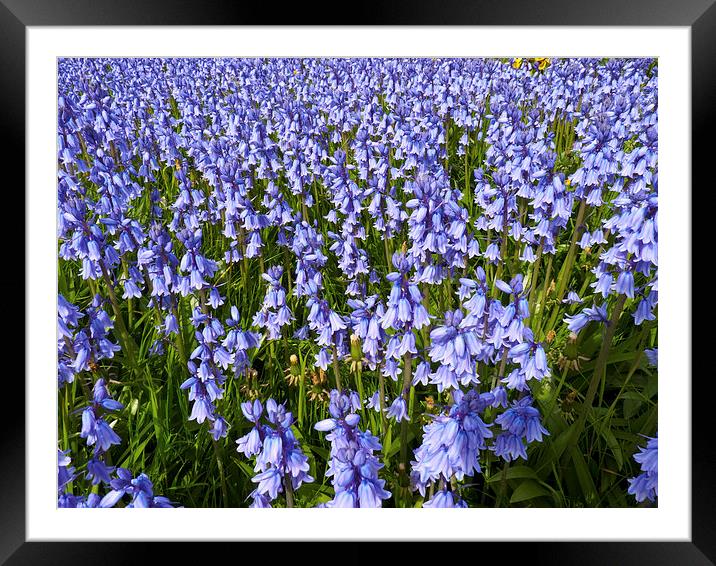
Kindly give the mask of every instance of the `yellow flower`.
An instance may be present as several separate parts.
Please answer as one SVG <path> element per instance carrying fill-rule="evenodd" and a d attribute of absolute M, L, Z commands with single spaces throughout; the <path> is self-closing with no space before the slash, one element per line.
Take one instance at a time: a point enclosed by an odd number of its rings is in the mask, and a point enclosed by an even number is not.
<path fill-rule="evenodd" d="M 512 66 L 514 69 L 518 69 L 521 67 L 522 63 L 522 58 L 515 58 L 513 61 Z"/>

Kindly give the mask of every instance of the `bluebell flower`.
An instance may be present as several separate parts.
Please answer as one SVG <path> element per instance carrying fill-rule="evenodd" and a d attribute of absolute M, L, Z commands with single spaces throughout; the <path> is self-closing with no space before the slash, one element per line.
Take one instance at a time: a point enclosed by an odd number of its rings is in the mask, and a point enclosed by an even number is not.
<path fill-rule="evenodd" d="M 276 403 L 272 398 L 266 402 L 265 413 L 262 403 L 258 400 L 242 403 L 241 408 L 245 417 L 254 424 L 250 432 L 237 440 L 237 451 L 248 457 L 256 457 L 254 471 L 258 472 L 251 481 L 258 484 L 256 488 L 250 495 L 253 500 L 252 507 L 266 507 L 286 489 L 287 482 L 291 482 L 291 488 L 295 491 L 304 483 L 310 483 L 314 479 L 308 474 L 309 468 L 308 461 L 291 429 L 294 419 L 292 414 L 286 410 L 284 405 Z M 267 424 L 260 421 L 264 416 Z"/>
<path fill-rule="evenodd" d="M 270 268 L 266 273 L 262 274 L 262 278 L 268 282 L 269 286 L 264 299 L 262 309 L 255 314 L 253 321 L 254 325 L 267 329 L 269 334 L 269 339 L 274 340 L 279 339 L 281 335 L 281 328 L 289 324 L 294 318 L 292 313 L 286 303 L 286 292 L 281 283 L 281 279 L 284 269 L 280 266 L 275 266 Z"/>
<path fill-rule="evenodd" d="M 431 343 L 429 354 L 432 361 L 441 364 L 436 373 L 431 376 L 431 383 L 437 384 L 439 393 L 448 388 L 456 388 L 458 380 L 463 386 L 479 383 L 476 371 L 476 360 L 482 349 L 475 331 L 473 327 L 466 327 L 462 326 L 463 318 L 462 310 L 446 311 L 444 325 L 436 327 L 430 333 Z"/>
<path fill-rule="evenodd" d="M 583 301 L 578 295 L 577 293 L 573 291 L 569 291 L 567 294 L 566 298 L 562 300 L 563 303 L 568 304 L 575 304 L 582 303 Z"/>
<path fill-rule="evenodd" d="M 235 374 L 241 374 L 250 365 L 249 354 L 249 350 L 255 349 L 259 347 L 261 342 L 261 337 L 258 333 L 251 331 L 242 329 L 240 315 L 238 309 L 232 305 L 230 311 L 232 316 L 225 321 L 226 327 L 226 335 L 222 341 L 222 345 L 226 352 L 233 354 L 233 365 Z"/>
<path fill-rule="evenodd" d="M 155 496 L 153 492 L 153 485 L 148 476 L 142 473 L 135 477 L 132 474 L 128 469 L 122 468 L 117 468 L 117 477 L 110 482 L 111 490 L 101 500 L 98 506 L 102 508 L 113 507 L 126 495 L 130 496 L 130 500 L 125 506 L 129 508 L 147 508 L 151 507 L 164 508 L 170 508 L 175 507 L 170 500 L 162 496 Z"/>
<path fill-rule="evenodd" d="M 423 503 L 422 508 L 466 508 L 468 507 L 467 503 L 454 492 L 446 488 L 437 490 L 431 499 Z"/>
<path fill-rule="evenodd" d="M 210 432 L 214 440 L 217 441 L 221 438 L 226 437 L 228 433 L 229 425 L 224 418 L 219 416 L 214 421 L 211 428 Z"/>
<path fill-rule="evenodd" d="M 647 443 L 645 447 L 641 447 L 639 452 L 634 455 L 634 460 L 641 465 L 642 473 L 634 478 L 629 478 L 629 484 L 628 493 L 634 496 L 637 502 L 641 503 L 646 500 L 654 502 L 658 495 L 658 434 L 652 438 L 647 436 Z"/>
<path fill-rule="evenodd" d="M 383 501 L 391 496 L 390 492 L 384 489 L 385 480 L 378 478 L 378 472 L 383 466 L 373 452 L 381 450 L 381 445 L 376 437 L 369 431 L 364 432 L 357 428 L 360 417 L 355 411 L 360 408 L 360 401 L 354 392 L 339 392 L 333 389 L 330 394 L 329 411 L 332 417 L 318 422 L 313 426 L 316 430 L 329 432 L 326 438 L 331 442 L 330 458 L 325 477 L 331 477 L 335 493 L 333 500 L 327 503 L 326 507 L 381 507 Z"/>
<path fill-rule="evenodd" d="M 90 370 L 90 365 L 95 364 L 103 359 L 111 359 L 120 347 L 109 339 L 109 332 L 113 327 L 113 323 L 104 309 L 105 301 L 99 295 L 95 295 L 90 306 L 86 309 L 85 313 L 81 313 L 77 307 L 69 303 L 59 294 L 58 297 L 58 387 L 72 382 L 77 373 Z M 86 316 L 87 326 L 78 330 L 77 326 L 79 319 Z"/>
<path fill-rule="evenodd" d="M 534 341 L 531 329 L 525 328 L 523 335 L 523 341 L 509 349 L 508 354 L 511 360 L 519 364 L 524 377 L 521 381 L 522 386 L 514 387 L 514 378 L 510 383 L 512 388 L 516 388 L 521 391 L 525 389 L 524 383 L 529 380 L 534 379 L 538 381 L 551 375 L 547 362 L 546 354 L 542 344 Z"/>
<path fill-rule="evenodd" d="M 146 337 L 151 357 L 169 355 L 191 336 L 183 379 L 191 404 L 190 420 L 206 422 L 213 439 L 225 438 L 230 426 L 220 414 L 227 379 L 246 375 L 265 335 L 313 342 L 316 366 L 325 369 L 348 354 L 352 332 L 362 346 L 360 363 L 396 381 L 407 376 L 406 356 L 412 360 L 412 383 L 405 383 L 395 401 L 387 404 L 390 416 L 405 417 L 405 386 L 455 391 L 451 407 L 437 406 L 429 436 L 436 444 L 457 424 L 475 446 L 444 457 L 431 443 L 421 448 L 416 467 L 444 470 L 424 485 L 434 484 L 426 507 L 462 505 L 455 466 L 466 476 L 472 458 L 487 446 L 507 458 L 527 457 L 527 439 L 537 440 L 539 429 L 528 407 L 513 400 L 549 373 L 547 345 L 534 340 L 522 276 L 487 282 L 484 263 L 499 266 L 500 274 L 535 262 L 557 261 L 574 228 L 580 263 L 594 259 L 586 288 L 593 296 L 581 296 L 570 290 L 554 307 L 570 309 L 564 321 L 570 331 L 578 334 L 589 322 L 606 323 L 610 294 L 630 298 L 624 305 L 636 326 L 656 319 L 658 306 L 658 68 L 653 59 L 60 59 L 58 71 L 57 159 L 57 256 L 82 279 L 102 282 L 156 320 L 155 335 Z M 91 304 L 80 309 L 58 296 L 58 386 L 100 377 L 118 349 L 113 315 L 102 296 L 90 296 Z M 287 484 L 277 468 L 289 435 L 280 431 L 288 413 L 273 402 L 243 412 L 253 423 L 237 449 L 259 463 L 251 507 L 267 507 Z M 82 435 L 93 448 L 83 477 L 102 492 L 108 479 L 138 480 L 115 504 L 148 502 L 145 478 L 115 473 L 102 454 L 118 441 L 107 415 L 120 410 L 108 394 L 95 395 L 82 410 Z M 330 505 L 382 505 L 383 487 L 368 454 L 376 448 L 331 456 L 335 496 Z M 237 262 L 255 266 L 251 258 L 268 263 L 260 312 L 222 314 L 235 290 L 221 285 L 236 280 Z M 370 435 L 359 430 L 358 409 L 352 398 L 319 427 L 336 435 L 335 445 L 355 436 L 374 447 Z M 64 507 L 98 507 L 101 495 L 60 493 L 57 504 Z M 503 427 L 496 439 L 481 432 L 472 416 Z M 539 309 L 552 305 L 551 287 L 543 299 L 535 288 Z M 291 467 L 305 473 L 298 451 L 289 454 Z M 347 480 L 356 469 L 367 468 L 359 482 Z M 367 406 L 379 410 L 380 400 L 375 394 Z M 461 387 L 481 387 L 463 395 Z"/>
<path fill-rule="evenodd" d="M 93 486 L 101 482 L 107 484 L 111 483 L 111 474 L 115 469 L 115 467 L 106 465 L 100 458 L 92 457 L 87 463 L 87 471 L 86 478 L 90 480 Z"/>
<path fill-rule="evenodd" d="M 639 303 L 633 316 L 635 324 L 638 325 L 642 324 L 645 320 L 655 320 L 656 317 L 653 311 L 657 303 L 657 299 L 658 295 L 657 291 L 651 290 Z"/>
<path fill-rule="evenodd" d="M 388 418 L 395 419 L 396 422 L 400 422 L 404 420 L 409 421 L 407 402 L 404 396 L 398 396 L 391 404 L 388 408 L 386 412 Z"/>
<path fill-rule="evenodd" d="M 539 411 L 532 406 L 532 397 L 528 395 L 516 401 L 506 410 L 495 419 L 495 423 L 500 425 L 504 432 L 497 436 L 495 445 L 491 448 L 497 456 L 504 458 L 507 462 L 519 458 L 528 459 L 524 439 L 528 444 L 534 441 L 542 442 L 542 435 L 550 435 L 541 423 Z"/>
<path fill-rule="evenodd" d="M 411 477 L 413 488 L 418 489 L 424 497 L 427 484 L 442 480 L 449 482 L 452 477 L 459 481 L 465 477 L 480 473 L 479 451 L 487 448 L 486 439 L 494 436 L 480 415 L 488 404 L 474 389 L 463 394 L 459 389 L 452 393 L 455 401 L 447 413 L 435 416 L 429 424 L 425 425 L 422 444 L 415 450 L 415 461 L 411 462 L 412 468 Z"/>
<path fill-rule="evenodd" d="M 366 407 L 380 413 L 380 395 L 379 391 L 377 391 L 366 400 Z"/>
<path fill-rule="evenodd" d="M 198 306 L 192 313 L 191 322 L 195 330 L 194 335 L 198 344 L 191 353 L 187 365 L 191 376 L 180 385 L 180 389 L 188 389 L 188 398 L 193 404 L 189 420 L 195 420 L 200 424 L 207 420 L 212 423 L 211 434 L 220 438 L 226 431 L 224 422 L 217 425 L 216 402 L 224 396 L 223 386 L 226 380 L 225 371 L 232 365 L 235 370 L 242 371 L 249 365 L 246 350 L 241 347 L 258 347 L 258 340 L 253 333 L 244 333 L 238 326 L 238 310 L 232 308 L 232 318 L 227 321 L 228 335 L 223 324 L 213 315 L 204 313 Z"/>
<path fill-rule="evenodd" d="M 94 385 L 92 403 L 82 411 L 82 426 L 80 437 L 85 438 L 88 446 L 94 446 L 94 454 L 98 456 L 105 452 L 113 445 L 120 444 L 121 439 L 104 419 L 103 415 L 104 411 L 112 412 L 122 409 L 123 405 L 110 397 L 104 379 L 100 377 Z"/>
<path fill-rule="evenodd" d="M 75 468 L 71 466 L 71 459 L 69 456 L 69 450 L 64 451 L 58 450 L 58 493 L 64 492 L 66 485 L 72 481 L 76 477 Z"/>
<path fill-rule="evenodd" d="M 591 307 L 585 308 L 583 311 L 572 316 L 568 315 L 565 316 L 564 320 L 571 332 L 577 333 L 591 321 L 596 321 L 601 323 L 605 323 L 609 320 L 605 303 L 599 306 L 595 304 Z"/>
<path fill-rule="evenodd" d="M 386 277 L 392 284 L 390 295 L 385 313 L 381 320 L 381 326 L 385 329 L 392 328 L 399 331 L 407 332 L 413 329 L 418 330 L 430 323 L 428 313 L 422 303 L 422 296 L 416 283 L 410 281 L 409 273 L 414 264 L 413 260 L 401 253 L 395 252 L 392 258 L 392 263 L 399 271 L 389 273 Z"/>

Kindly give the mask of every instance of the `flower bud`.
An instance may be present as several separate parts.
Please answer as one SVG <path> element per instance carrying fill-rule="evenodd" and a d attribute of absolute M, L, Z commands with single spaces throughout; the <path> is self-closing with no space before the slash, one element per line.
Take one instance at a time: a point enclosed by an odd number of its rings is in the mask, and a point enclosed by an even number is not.
<path fill-rule="evenodd" d="M 577 337 L 578 339 L 577 333 L 571 332 L 569 336 L 566 344 L 564 350 L 564 356 L 570 360 L 576 360 L 578 356 Z"/>
<path fill-rule="evenodd" d="M 301 370 L 300 366 L 298 362 L 298 357 L 294 354 L 292 354 L 289 359 L 290 366 L 289 367 L 289 374 L 294 377 L 297 377 L 301 375 Z"/>
<path fill-rule="evenodd" d="M 350 339 L 350 343 L 351 357 L 353 361 L 359 361 L 362 359 L 361 342 L 359 337 L 355 334 L 351 334 Z"/>

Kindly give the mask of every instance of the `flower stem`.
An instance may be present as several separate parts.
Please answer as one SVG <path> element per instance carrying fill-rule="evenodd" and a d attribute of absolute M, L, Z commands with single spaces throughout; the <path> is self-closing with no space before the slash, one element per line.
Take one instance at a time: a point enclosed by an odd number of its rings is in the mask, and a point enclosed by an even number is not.
<path fill-rule="evenodd" d="M 498 371 L 494 374 L 491 387 L 494 390 L 497 384 L 498 378 L 503 377 L 504 372 L 506 365 L 508 354 L 509 348 L 504 347 L 503 351 L 503 355 L 501 361 Z"/>
<path fill-rule="evenodd" d="M 569 370 L 568 366 L 566 364 L 563 370 L 558 384 L 550 400 L 548 408 L 543 414 L 545 419 L 549 418 L 554 410 L 557 400 L 565 382 L 566 377 Z"/>
<path fill-rule="evenodd" d="M 303 426 L 304 415 L 305 395 L 305 374 L 304 369 L 302 364 L 300 370 L 299 392 L 298 411 L 298 421 L 299 427 Z"/>
<path fill-rule="evenodd" d="M 501 507 L 503 502 L 506 495 L 507 485 L 507 473 L 510 466 L 510 462 L 506 462 L 501 472 L 500 489 L 496 503 L 496 507 Z"/>
<path fill-rule="evenodd" d="M 597 388 L 602 378 L 607 362 L 608 356 L 613 338 L 616 331 L 617 324 L 625 303 L 626 295 L 621 294 L 615 303 L 611 317 L 607 323 L 604 333 L 602 344 L 596 363 L 594 371 L 583 403 L 581 409 L 579 417 L 572 431 L 568 446 L 565 452 L 565 459 L 570 457 L 572 450 L 576 445 L 583 431 L 586 421 L 588 415 L 591 410 Z"/>
<path fill-rule="evenodd" d="M 362 379 L 362 363 L 359 361 L 355 363 L 355 372 L 356 388 L 361 401 L 361 410 L 364 423 L 368 424 L 367 413 L 364 402 L 365 401 L 364 394 L 363 384 Z"/>
<path fill-rule="evenodd" d="M 178 330 L 176 342 L 179 350 L 179 354 L 181 358 L 183 368 L 186 369 L 186 366 L 188 359 L 186 355 L 186 349 L 183 332 L 183 327 L 178 310 L 177 305 L 178 300 L 176 301 L 172 301 L 172 311 L 177 322 Z"/>
<path fill-rule="evenodd" d="M 332 358 L 337 390 L 340 392 L 342 391 L 340 375 L 340 370 L 338 356 L 337 348 L 334 342 L 332 346 L 332 350 L 333 354 Z"/>
<path fill-rule="evenodd" d="M 541 242 L 537 251 L 537 257 L 536 257 L 532 273 L 532 277 L 530 283 L 530 287 L 528 305 L 529 316 L 534 320 L 534 302 L 536 297 L 535 293 L 536 293 L 538 277 L 542 258 L 543 249 L 543 245 Z"/>
<path fill-rule="evenodd" d="M 382 367 L 378 370 L 379 384 L 379 406 L 381 418 L 381 440 L 384 441 L 388 426 L 387 419 L 385 413 L 385 379 L 383 374 Z"/>
<path fill-rule="evenodd" d="M 213 446 L 216 460 L 219 471 L 221 486 L 223 502 L 223 507 L 228 507 L 228 492 L 225 475 L 223 461 L 219 451 L 218 442 L 212 439 Z"/>
<path fill-rule="evenodd" d="M 582 230 L 582 224 L 586 209 L 586 199 L 581 199 L 568 252 L 558 277 L 555 299 L 556 303 L 554 309 L 547 325 L 548 330 L 553 327 L 559 314 L 560 308 L 560 304 L 566 290 L 567 285 L 571 277 L 571 273 L 576 253 L 576 247 L 578 238 Z"/>
<path fill-rule="evenodd" d="M 286 495 L 286 504 L 287 508 L 294 508 L 294 497 L 291 477 L 290 473 L 287 472 L 284 477 L 284 484 Z"/>
<path fill-rule="evenodd" d="M 137 365 L 136 358 L 136 345 L 128 332 L 122 316 L 121 309 L 110 278 L 104 264 L 101 265 L 103 279 L 107 288 L 108 295 L 114 311 L 116 324 L 118 332 L 118 338 L 123 351 L 127 359 L 130 369 L 136 369 Z"/>
<path fill-rule="evenodd" d="M 403 374 L 403 389 L 401 394 L 404 398 L 407 406 L 409 399 L 409 392 L 412 379 L 412 356 L 409 352 L 405 352 L 403 359 L 404 363 Z M 407 444 L 408 428 L 408 422 L 406 418 L 401 421 L 401 445 L 400 449 L 401 455 L 400 461 L 405 465 L 404 474 L 408 464 L 408 448 Z"/>
<path fill-rule="evenodd" d="M 541 324 L 544 313 L 546 309 L 545 305 L 550 288 L 551 281 L 550 281 L 553 265 L 553 256 L 550 255 L 547 265 L 545 274 L 545 278 L 542 289 L 535 304 L 536 314 L 537 315 L 532 326 L 533 330 L 541 330 Z M 536 339 L 541 339 L 541 335 L 535 334 Z"/>

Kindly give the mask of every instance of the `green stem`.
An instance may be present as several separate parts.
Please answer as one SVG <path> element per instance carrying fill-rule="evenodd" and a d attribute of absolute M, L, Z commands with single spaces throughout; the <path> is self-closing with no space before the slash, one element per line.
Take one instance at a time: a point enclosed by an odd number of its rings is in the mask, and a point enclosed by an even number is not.
<path fill-rule="evenodd" d="M 225 475 L 223 460 L 219 451 L 218 442 L 212 439 L 212 442 L 217 463 L 219 471 L 221 486 L 223 502 L 223 507 L 228 507 L 228 502 L 229 502 L 227 485 Z"/>
<path fill-rule="evenodd" d="M 183 334 L 183 326 L 179 316 L 177 305 L 178 300 L 177 298 L 177 302 L 172 301 L 172 311 L 176 319 L 179 330 L 176 340 L 176 344 L 178 348 L 179 354 L 181 358 L 183 368 L 186 369 L 186 364 L 188 360 L 186 353 L 186 347 Z"/>
<path fill-rule="evenodd" d="M 505 204 L 503 215 L 503 223 L 502 240 L 500 248 L 500 260 L 498 264 L 493 282 L 501 277 L 506 259 L 507 247 L 508 226 L 507 219 L 507 205 Z M 493 297 L 496 297 L 500 292 L 498 287 L 493 285 Z"/>
<path fill-rule="evenodd" d="M 128 363 L 129 369 L 136 369 L 137 365 L 136 358 L 136 345 L 128 332 L 122 316 L 120 306 L 111 281 L 108 273 L 103 263 L 101 266 L 103 279 L 107 288 L 108 295 L 115 315 L 115 322 L 118 332 L 117 336 Z"/>
<path fill-rule="evenodd" d="M 381 418 L 381 440 L 384 441 L 385 437 L 388 427 L 387 418 L 385 412 L 385 380 L 381 366 L 378 371 L 379 383 L 379 406 Z"/>
<path fill-rule="evenodd" d="M 305 374 L 304 369 L 301 363 L 300 370 L 299 392 L 298 413 L 298 419 L 299 429 L 303 424 L 304 411 L 305 399 Z"/>
<path fill-rule="evenodd" d="M 608 416 L 613 414 L 618 401 L 622 399 L 622 395 L 624 391 L 629 383 L 631 378 L 639 366 L 641 359 L 644 353 L 644 349 L 645 343 L 651 330 L 650 325 L 644 324 L 638 341 L 638 345 L 634 359 L 624 382 L 621 387 L 619 392 L 610 406 L 607 412 Z"/>
<path fill-rule="evenodd" d="M 403 359 L 404 364 L 403 373 L 403 387 L 401 394 L 405 400 L 407 406 L 409 399 L 409 392 L 412 380 L 412 356 L 409 352 L 405 352 Z M 408 448 L 407 444 L 408 428 L 408 422 L 406 418 L 401 421 L 401 444 L 400 451 L 401 455 L 400 460 L 404 465 L 403 473 L 406 474 L 408 467 Z"/>
<path fill-rule="evenodd" d="M 498 370 L 493 376 L 491 388 L 494 390 L 497 384 L 498 377 L 505 377 L 503 375 L 506 365 L 509 350 L 506 346 L 503 350 L 503 354 L 501 362 Z"/>
<path fill-rule="evenodd" d="M 613 309 L 612 315 L 605 329 L 601 348 L 596 362 L 595 367 L 577 422 L 572 430 L 567 450 L 565 450 L 565 457 L 569 458 L 573 449 L 576 445 L 583 431 L 588 415 L 591 410 L 597 388 L 601 380 L 605 370 L 611 345 L 622 310 L 626 300 L 626 295 L 621 294 L 617 300 Z"/>
<path fill-rule="evenodd" d="M 565 365 L 561 375 L 560 380 L 556 389 L 550 400 L 548 408 L 543 414 L 545 420 L 551 415 L 554 409 L 560 393 L 564 385 L 569 368 Z"/>
<path fill-rule="evenodd" d="M 423 306 L 428 313 L 430 313 L 430 285 L 427 283 L 423 283 L 422 291 L 423 293 Z M 420 331 L 422 339 L 423 344 L 422 345 L 425 349 L 429 347 L 429 330 L 428 325 L 422 327 Z"/>
<path fill-rule="evenodd" d="M 286 504 L 287 508 L 294 508 L 294 496 L 292 482 L 290 473 L 287 472 L 284 477 L 284 485 L 286 493 Z"/>
<path fill-rule="evenodd" d="M 450 173 L 449 164 L 449 117 L 445 124 L 445 149 L 446 153 L 445 160 L 445 169 L 449 177 Z"/>
<path fill-rule="evenodd" d="M 333 366 L 335 377 L 337 390 L 340 392 L 342 391 L 340 374 L 340 370 L 338 356 L 337 348 L 334 342 L 332 347 L 333 359 Z"/>
<path fill-rule="evenodd" d="M 535 323 L 532 328 L 536 331 L 535 336 L 537 339 L 541 339 L 540 329 L 543 315 L 546 309 L 546 303 L 548 291 L 551 282 L 550 281 L 553 264 L 553 256 L 550 254 L 546 270 L 544 283 L 535 306 L 537 318 L 535 319 Z"/>
<path fill-rule="evenodd" d="M 570 279 L 576 253 L 576 246 L 581 230 L 586 208 L 586 199 L 581 199 L 575 223 L 569 250 L 562 268 L 558 277 L 555 299 L 556 303 L 547 327 L 548 329 L 553 328 L 560 311 L 560 304 L 568 283 Z"/>
<path fill-rule="evenodd" d="M 501 507 L 503 502 L 506 495 L 507 487 L 507 472 L 510 466 L 510 462 L 506 462 L 502 470 L 501 475 L 500 486 L 500 490 L 496 504 L 496 507 Z"/>
<path fill-rule="evenodd" d="M 387 270 L 386 273 L 390 272 L 392 268 L 391 255 L 390 251 L 389 246 L 388 238 L 383 235 L 383 240 L 386 259 L 386 266 Z"/>
<path fill-rule="evenodd" d="M 471 192 L 470 180 L 469 173 L 469 153 L 470 155 L 469 146 L 469 140 L 468 145 L 465 149 L 464 165 L 465 167 L 465 194 L 464 196 L 466 205 L 470 212 L 470 216 L 472 217 L 473 211 L 473 198 Z"/>
<path fill-rule="evenodd" d="M 543 251 L 543 245 L 541 242 L 538 248 L 537 255 L 533 268 L 528 301 L 528 307 L 529 315 L 534 321 L 534 309 L 535 293 L 537 286 L 538 277 Z"/>
<path fill-rule="evenodd" d="M 362 378 L 362 365 L 360 361 L 356 362 L 355 374 L 356 386 L 358 394 L 361 400 L 361 409 L 364 425 L 365 427 L 368 424 L 367 413 L 365 406 L 364 392 Z"/>
<path fill-rule="evenodd" d="M 130 330 L 133 326 L 133 301 L 131 295 L 127 300 L 127 304 L 128 320 L 127 325 Z M 123 273 L 125 278 L 128 278 L 128 268 L 124 258 L 122 259 Z"/>

